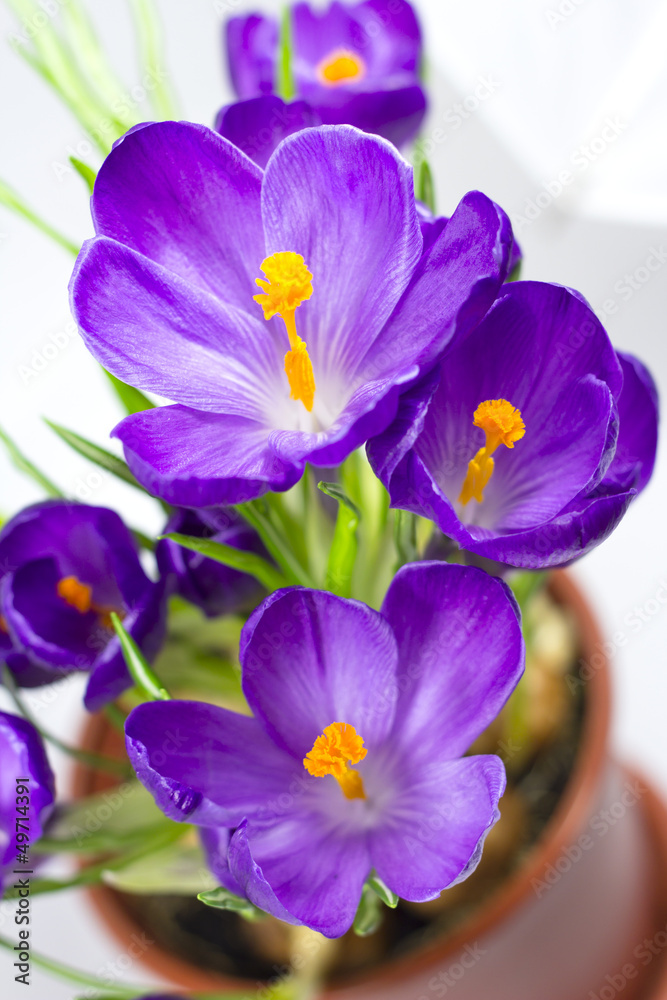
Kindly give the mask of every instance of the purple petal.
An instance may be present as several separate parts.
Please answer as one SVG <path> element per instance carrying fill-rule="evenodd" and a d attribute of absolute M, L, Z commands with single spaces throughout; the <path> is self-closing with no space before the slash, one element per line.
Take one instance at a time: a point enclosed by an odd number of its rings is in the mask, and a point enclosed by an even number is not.
<path fill-rule="evenodd" d="M 224 137 L 234 144 L 263 169 L 280 142 L 288 136 L 305 128 L 322 124 L 321 116 L 305 101 L 285 102 L 276 95 L 266 95 L 235 103 L 222 108 L 216 118 L 215 129 Z"/>
<path fill-rule="evenodd" d="M 349 124 L 366 132 L 379 135 L 399 147 L 413 140 L 417 135 L 426 114 L 427 102 L 425 93 L 417 83 L 394 89 L 374 89 L 366 93 L 349 93 L 340 88 L 335 95 L 339 100 L 332 100 L 331 91 L 324 94 L 314 90 L 308 90 L 309 99 L 322 122 L 330 125 Z"/>
<path fill-rule="evenodd" d="M 497 757 L 474 757 L 448 761 L 444 753 L 439 753 L 436 742 L 434 755 L 414 769 L 406 769 L 404 793 L 395 801 L 395 819 L 368 834 L 371 862 L 380 878 L 401 898 L 421 902 L 436 898 L 442 890 L 463 880 L 473 871 L 480 859 L 484 837 L 499 817 L 498 802 L 505 788 L 505 775 L 502 763 Z"/>
<path fill-rule="evenodd" d="M 243 628 L 240 650 L 244 692 L 254 715 L 261 720 L 271 735 L 301 762 L 325 727 L 334 722 L 345 722 L 355 727 L 369 748 L 378 745 L 391 730 L 396 700 L 396 646 L 391 630 L 382 616 L 359 602 L 346 600 L 325 592 L 296 588 L 272 594 L 254 613 Z"/>
<path fill-rule="evenodd" d="M 511 226 L 506 215 L 495 203 L 479 192 L 470 192 L 462 199 L 450 220 L 436 220 L 440 227 L 439 234 L 424 254 L 400 303 L 381 334 L 371 346 L 362 363 L 365 378 L 394 366 L 407 354 L 427 368 L 452 340 L 464 338 L 480 321 L 494 301 L 507 275 L 513 243 Z"/>
<path fill-rule="evenodd" d="M 261 171 L 230 143 L 205 125 L 161 121 L 131 131 L 104 161 L 96 180 L 91 208 L 97 234 L 118 241 L 241 311 L 253 312 L 252 297 L 257 268 L 265 256 L 260 207 Z"/>
<path fill-rule="evenodd" d="M 32 725 L 24 719 L 4 712 L 0 712 L 0 894 L 3 887 L 3 877 L 12 867 L 22 867 L 16 863 L 17 851 L 17 807 L 25 805 L 17 797 L 17 781 L 22 778 L 29 783 L 27 809 L 23 822 L 26 826 L 30 845 L 35 845 L 42 834 L 52 809 L 55 796 L 54 778 L 40 736 Z"/>
<path fill-rule="evenodd" d="M 638 492 L 644 489 L 652 475 L 657 447 L 659 408 L 657 388 L 651 374 L 639 360 L 631 355 L 617 352 L 623 373 L 623 388 L 618 400 L 619 422 L 619 435 L 614 458 L 605 476 L 605 480 L 634 487 Z"/>
<path fill-rule="evenodd" d="M 226 47 L 232 84 L 237 95 L 241 99 L 252 98 L 259 95 L 272 93 L 277 69 L 276 63 L 278 50 L 279 30 L 277 20 L 258 14 L 231 18 L 225 24 Z"/>
<path fill-rule="evenodd" d="M 127 461 L 133 473 L 147 490 L 178 506 L 201 507 L 241 503 L 259 496 L 267 490 L 286 490 L 297 482 L 303 472 L 303 461 L 299 466 L 280 459 L 271 445 L 271 437 L 265 426 L 246 418 L 206 413 L 180 406 L 166 406 L 135 414 L 122 421 L 112 433 L 122 440 Z"/>
<path fill-rule="evenodd" d="M 79 255 L 71 284 L 72 310 L 88 348 L 98 361 L 125 382 L 199 409 L 268 419 L 272 393 L 282 391 L 283 356 L 272 334 L 272 326 L 226 303 L 123 245 L 100 236 L 86 243 Z M 251 300 L 252 288 L 248 282 L 247 295 Z"/>
<path fill-rule="evenodd" d="M 232 874 L 229 865 L 229 847 L 232 831 L 225 827 L 199 827 L 199 833 L 200 839 L 204 850 L 209 868 L 220 884 L 236 895 L 243 895 L 243 889 Z"/>
<path fill-rule="evenodd" d="M 341 937 L 351 926 L 359 903 L 364 882 L 370 871 L 369 853 L 365 836 L 357 834 L 346 834 L 316 814 L 305 814 L 267 828 L 254 825 L 251 821 L 237 830 L 230 843 L 230 868 L 252 902 L 286 922 L 304 924 L 330 938 Z"/>
<path fill-rule="evenodd" d="M 269 162 L 261 194 L 268 253 L 292 249 L 302 254 L 313 276 L 313 296 L 299 307 L 296 326 L 308 346 L 319 391 L 327 393 L 330 411 L 337 414 L 358 385 L 350 384 L 360 362 L 390 316 L 407 285 L 421 254 L 422 239 L 415 208 L 411 167 L 387 143 L 346 126 L 306 130 L 286 139 Z M 412 358 L 404 359 L 404 370 L 412 364 Z"/>
<path fill-rule="evenodd" d="M 399 651 L 398 685 L 401 694 L 397 704 L 395 727 L 392 739 L 411 746 L 411 756 L 419 760 L 437 755 L 452 758 L 461 755 L 498 714 L 521 677 L 524 666 L 524 646 L 516 606 L 508 586 L 478 569 L 433 562 L 405 566 L 397 573 L 387 593 L 382 610 L 395 634 Z"/>
<path fill-rule="evenodd" d="M 126 743 L 128 754 L 138 777 L 151 793 L 164 813 L 174 820 L 193 822 L 203 826 L 235 827 L 247 816 L 272 810 L 271 802 L 290 788 L 290 784 L 302 777 L 303 767 L 274 744 L 257 720 L 214 706 L 198 702 L 165 701 L 142 704 L 131 713 L 126 723 Z"/>

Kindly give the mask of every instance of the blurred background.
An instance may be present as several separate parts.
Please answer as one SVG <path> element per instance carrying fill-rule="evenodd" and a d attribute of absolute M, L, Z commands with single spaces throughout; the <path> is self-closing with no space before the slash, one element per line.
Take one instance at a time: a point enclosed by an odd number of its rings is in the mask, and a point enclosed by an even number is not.
<path fill-rule="evenodd" d="M 424 28 L 431 109 L 422 136 L 436 180 L 438 212 L 449 215 L 464 192 L 479 188 L 506 208 L 524 252 L 523 278 L 551 281 L 578 288 L 595 308 L 618 348 L 636 353 L 651 369 L 665 399 L 667 382 L 667 4 L 664 0 L 476 0 L 415 0 Z M 107 435 L 123 414 L 106 380 L 79 340 L 68 310 L 67 288 L 72 257 L 24 222 L 0 208 L 0 423 L 44 472 L 69 495 L 93 504 L 115 506 L 140 528 L 157 532 L 162 524 L 155 504 L 74 455 L 42 423 L 45 416 L 113 449 Z M 667 444 L 663 436 L 654 479 L 612 537 L 573 569 L 612 644 L 615 687 L 614 744 L 618 756 L 639 766 L 667 794 L 667 532 L 666 528 Z M 77 243 L 92 234 L 85 185 L 67 162 L 70 154 L 97 165 L 89 139 L 37 76 L 10 48 L 8 36 L 29 31 L 0 3 L 1 176 L 43 216 Z M 184 119 L 212 124 L 217 109 L 232 98 L 223 61 L 220 24 L 228 17 L 257 7 L 277 12 L 281 4 L 228 0 L 157 0 L 165 40 L 164 72 L 169 74 Z M 112 980 L 151 981 L 107 940 L 81 895 L 70 893 L 34 901 L 33 943 L 43 952 Z M 127 8 L 118 0 L 89 0 L 87 7 L 140 119 L 150 116 Z M 67 680 L 49 692 L 37 692 L 29 699 L 38 720 L 73 741 L 83 724 L 79 682 Z M 6 517 L 41 496 L 0 451 L 0 512 Z M 72 997 L 72 987 L 33 972 L 33 995 L 58 1000 Z M 2 997 L 23 995 L 11 972 L 11 958 L 0 953 Z M 40 0 L 46 17 L 56 17 L 67 0 Z M 68 764 L 56 756 L 61 792 L 68 787 Z M 0 934 L 9 931 L 10 908 L 0 906 Z"/>

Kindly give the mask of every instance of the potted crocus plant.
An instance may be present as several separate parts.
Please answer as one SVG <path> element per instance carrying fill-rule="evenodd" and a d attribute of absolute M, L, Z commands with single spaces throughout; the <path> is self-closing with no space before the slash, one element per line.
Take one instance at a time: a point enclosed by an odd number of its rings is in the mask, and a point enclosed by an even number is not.
<path fill-rule="evenodd" d="M 560 1000 L 613 995 L 654 996 L 659 963 L 643 962 L 641 947 L 660 927 L 665 848 L 660 801 L 643 782 L 609 759 L 608 676 L 595 623 L 563 568 L 605 540 L 649 481 L 656 453 L 658 406 L 652 376 L 637 358 L 617 352 L 582 294 L 560 285 L 518 280 L 521 254 L 505 211 L 480 191 L 468 192 L 448 218 L 437 214 L 429 166 L 414 144 L 426 109 L 417 14 L 405 0 L 365 0 L 318 10 L 299 2 L 280 19 L 258 14 L 232 17 L 223 31 L 237 102 L 222 108 L 213 125 L 175 120 L 168 91 L 156 83 L 153 122 L 109 114 L 115 134 L 99 138 L 101 166 L 72 161 L 91 189 L 92 235 L 77 252 L 70 288 L 73 317 L 91 354 L 110 377 L 126 415 L 110 433 L 122 444 L 124 459 L 75 431 L 51 425 L 76 451 L 156 498 L 163 510 L 163 533 L 147 538 L 113 511 L 72 501 L 25 459 L 21 460 L 51 496 L 13 516 L 0 531 L 0 658 L 17 714 L 0 713 L 0 842 L 5 892 L 20 898 L 16 867 L 44 865 L 54 853 L 76 853 L 82 866 L 67 880 L 32 874 L 32 893 L 91 884 L 99 913 L 124 941 L 146 929 L 153 944 L 140 956 L 180 992 L 207 997 L 440 997 Z M 87 674 L 84 729 L 73 788 L 58 790 L 20 689 L 47 686 L 76 670 Z M 62 53 L 83 44 L 84 11 L 72 0 L 64 24 L 47 24 L 31 58 L 87 126 L 117 85 L 100 49 L 62 73 Z M 49 968 L 105 992 L 105 983 L 49 961 Z M 140 4 L 142 38 L 154 55 L 149 7 Z M 4 201 L 53 234 L 13 192 Z M 137 997 L 139 989 L 113 983 L 113 996 Z"/>

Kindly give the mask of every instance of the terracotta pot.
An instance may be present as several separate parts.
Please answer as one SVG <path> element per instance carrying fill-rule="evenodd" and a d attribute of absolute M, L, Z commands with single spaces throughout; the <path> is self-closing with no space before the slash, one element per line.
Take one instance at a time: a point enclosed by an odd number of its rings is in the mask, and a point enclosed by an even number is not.
<path fill-rule="evenodd" d="M 555 599 L 570 609 L 578 628 L 586 679 L 586 709 L 577 760 L 568 785 L 543 834 L 514 875 L 459 930 L 323 992 L 328 1000 L 433 1000 L 452 995 L 458 1000 L 659 1000 L 667 1000 L 667 811 L 660 798 L 644 780 L 615 761 L 609 751 L 610 689 L 609 667 L 600 634 L 588 606 L 568 574 L 556 571 L 550 586 Z M 142 962 L 181 990 L 244 992 L 258 984 L 203 972 L 154 946 L 142 956 Z M 99 915 L 123 947 L 142 930 L 128 914 L 118 893 L 98 886 L 90 892 Z M 99 749 L 108 744 L 110 733 L 104 719 L 92 718 L 82 741 L 86 748 Z M 80 797 L 105 787 L 105 777 L 80 767 L 76 774 L 74 793 Z"/>

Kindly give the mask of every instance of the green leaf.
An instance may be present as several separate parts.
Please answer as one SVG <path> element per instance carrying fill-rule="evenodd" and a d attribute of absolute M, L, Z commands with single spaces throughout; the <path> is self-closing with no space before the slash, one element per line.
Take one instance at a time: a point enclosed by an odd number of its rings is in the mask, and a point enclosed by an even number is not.
<path fill-rule="evenodd" d="M 165 63 L 161 43 L 159 22 L 153 4 L 148 0 L 131 0 L 141 55 L 142 73 L 149 75 L 153 86 L 149 90 L 149 96 L 154 109 L 160 118 L 171 119 L 177 117 L 173 97 L 165 79 L 164 67 Z"/>
<path fill-rule="evenodd" d="M 373 890 L 385 905 L 393 909 L 398 905 L 399 897 L 389 889 L 383 881 L 374 872 L 368 877 L 366 885 Z"/>
<path fill-rule="evenodd" d="M 45 418 L 45 423 L 67 444 L 76 452 L 123 481 L 145 492 L 133 475 L 124 460 L 114 455 L 105 449 L 89 441 L 76 433 Z"/>
<path fill-rule="evenodd" d="M 399 560 L 399 566 L 409 562 L 414 562 L 418 559 L 417 542 L 417 518 L 413 513 L 400 509 L 395 511 L 395 532 L 394 537 Z"/>
<path fill-rule="evenodd" d="M 15 467 L 21 472 L 33 479 L 49 496 L 61 498 L 63 495 L 62 491 L 57 487 L 27 459 L 18 447 L 4 430 L 0 427 L 0 439 L 4 444 L 8 452 L 10 458 Z"/>
<path fill-rule="evenodd" d="M 81 853 L 102 853 L 136 846 L 173 824 L 158 808 L 149 792 L 134 778 L 105 791 L 59 806 L 48 828 L 48 836 L 41 839 L 35 846 L 35 850 L 62 851 Z"/>
<path fill-rule="evenodd" d="M 359 936 L 363 937 L 368 936 L 376 932 L 380 926 L 383 918 L 381 901 L 377 893 L 365 885 L 363 889 L 361 898 L 357 912 L 354 920 L 353 927 L 354 932 Z"/>
<path fill-rule="evenodd" d="M 326 573 L 326 588 L 340 596 L 349 597 L 352 589 L 352 578 L 358 550 L 357 531 L 361 515 L 358 509 L 337 483 L 320 482 L 317 487 L 323 492 L 337 501 L 339 505 Z"/>
<path fill-rule="evenodd" d="M 133 986 L 126 984 L 116 986 L 108 981 L 108 978 L 102 979 L 64 964 L 35 952 L 31 949 L 31 957 L 36 966 L 61 978 L 76 984 L 91 987 L 97 991 L 107 991 L 107 997 L 111 1000 L 136 1000 L 139 996 L 148 996 L 145 986 Z M 15 955 L 16 941 L 0 937 L 0 947 L 4 948 L 9 951 L 11 955 Z M 85 995 L 90 997 L 90 991 Z M 96 991 L 96 996 L 100 995 Z"/>
<path fill-rule="evenodd" d="M 21 196 L 8 185 L 0 179 L 0 204 L 23 218 L 76 257 L 79 251 L 79 245 L 62 234 L 39 216 L 25 201 Z"/>
<path fill-rule="evenodd" d="M 120 642 L 126 665 L 137 687 L 151 700 L 170 700 L 170 695 L 161 684 L 134 640 L 124 628 L 116 612 L 111 612 L 111 620 Z"/>
<path fill-rule="evenodd" d="M 433 176 L 427 159 L 421 154 L 416 163 L 414 171 L 414 177 L 415 197 L 429 208 L 429 209 L 435 216 L 435 190 Z"/>
<path fill-rule="evenodd" d="M 267 590 L 272 591 L 286 586 L 287 582 L 284 576 L 273 566 L 259 555 L 208 539 L 197 538 L 176 533 L 171 533 L 163 536 L 188 549 L 197 552 L 206 557 L 255 577 Z"/>
<path fill-rule="evenodd" d="M 281 19 L 281 27 L 279 49 L 277 91 L 284 101 L 291 101 L 295 95 L 295 87 L 292 69 L 292 39 L 291 8 L 287 5 L 283 11 Z"/>
<path fill-rule="evenodd" d="M 200 844 L 187 845 L 181 840 L 121 868 L 102 873 L 102 881 L 116 890 L 135 894 L 192 896 L 216 889 L 216 881 L 209 869 Z"/>
<path fill-rule="evenodd" d="M 155 404 L 139 390 L 123 382 L 105 369 L 102 369 L 112 385 L 120 401 L 129 415 L 147 410 L 155 407 Z"/>
<path fill-rule="evenodd" d="M 96 178 L 96 172 L 86 163 L 74 156 L 70 156 L 69 159 L 73 167 L 82 178 L 86 184 L 89 192 L 92 195 Z"/>
<path fill-rule="evenodd" d="M 247 900 L 233 894 L 223 887 L 218 887 L 209 891 L 200 892 L 197 897 L 203 903 L 214 908 L 232 911 L 249 920 L 256 920 L 264 917 L 265 913 Z"/>
<path fill-rule="evenodd" d="M 283 571 L 288 584 L 298 584 L 308 587 L 315 587 L 315 582 L 296 556 L 290 544 L 290 540 L 283 534 L 282 526 L 274 522 L 270 506 L 261 499 L 238 504 L 235 509 L 256 530 L 268 551 Z"/>

